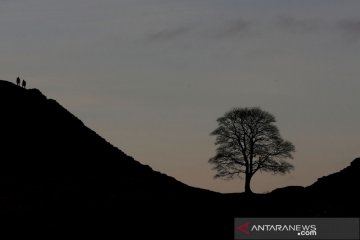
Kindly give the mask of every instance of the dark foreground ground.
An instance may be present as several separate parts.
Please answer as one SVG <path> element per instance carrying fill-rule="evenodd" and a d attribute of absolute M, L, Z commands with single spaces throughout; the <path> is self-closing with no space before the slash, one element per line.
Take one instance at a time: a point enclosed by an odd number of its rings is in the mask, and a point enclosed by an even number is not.
<path fill-rule="evenodd" d="M 0 229 L 11 233 L 46 234 L 51 238 L 62 235 L 66 237 L 79 237 L 110 236 L 127 239 L 233 239 L 234 225 L 234 217 L 359 217 L 359 206 L 358 187 L 360 167 L 360 159 L 355 160 L 340 172 L 321 178 L 309 187 L 289 187 L 276 190 L 268 194 L 222 194 L 188 186 L 167 175 L 154 171 L 148 166 L 141 164 L 104 140 L 55 101 L 47 98 L 36 89 L 23 89 L 0 79 Z"/>

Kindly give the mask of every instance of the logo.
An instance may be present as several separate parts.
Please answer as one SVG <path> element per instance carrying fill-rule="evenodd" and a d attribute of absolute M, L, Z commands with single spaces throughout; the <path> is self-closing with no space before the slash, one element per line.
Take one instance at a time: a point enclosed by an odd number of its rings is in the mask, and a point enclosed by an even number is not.
<path fill-rule="evenodd" d="M 250 223 L 248 222 L 245 223 L 237 227 L 237 231 L 238 230 L 244 233 L 245 234 L 250 234 L 249 230 L 248 232 L 249 226 Z"/>
<path fill-rule="evenodd" d="M 291 232 L 296 234 L 299 236 L 317 236 L 316 225 L 312 224 L 313 225 L 303 224 L 271 224 L 267 223 L 263 224 L 253 224 L 249 222 L 251 221 L 246 221 L 246 222 L 239 225 L 240 224 L 237 225 L 236 230 L 242 234 L 248 235 L 251 233 L 255 233 L 253 234 L 260 233 L 270 233 L 277 232 L 282 233 L 287 232 L 291 233 Z"/>
<path fill-rule="evenodd" d="M 255 240 L 260 239 L 264 240 L 273 239 L 282 239 L 286 240 L 293 239 L 298 239 L 302 240 L 309 239 L 331 239 L 335 240 L 342 239 L 352 240 L 359 239 L 359 218 L 234 218 L 234 239 L 238 240 L 249 239 Z"/>

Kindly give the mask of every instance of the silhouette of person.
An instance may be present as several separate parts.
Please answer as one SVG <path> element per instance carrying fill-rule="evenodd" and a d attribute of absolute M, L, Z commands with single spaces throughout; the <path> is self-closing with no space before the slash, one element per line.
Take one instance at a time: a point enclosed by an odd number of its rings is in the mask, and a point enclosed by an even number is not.
<path fill-rule="evenodd" d="M 21 78 L 17 77 L 16 82 L 17 86 L 21 85 L 20 84 L 20 79 Z"/>
<path fill-rule="evenodd" d="M 23 78 L 22 83 L 22 87 L 25 88 L 26 88 L 26 82 Z"/>

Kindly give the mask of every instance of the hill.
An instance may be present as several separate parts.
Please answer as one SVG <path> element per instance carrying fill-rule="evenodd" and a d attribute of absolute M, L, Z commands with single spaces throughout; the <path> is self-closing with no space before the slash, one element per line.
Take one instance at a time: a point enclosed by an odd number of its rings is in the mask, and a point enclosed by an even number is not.
<path fill-rule="evenodd" d="M 10 82 L 0 80 L 0 219 L 2 228 L 40 232 L 46 229 L 55 232 L 66 232 L 75 231 L 84 235 L 111 233 L 120 236 L 131 235 L 133 239 L 148 238 L 188 238 L 231 239 L 233 235 L 233 225 L 234 217 L 276 217 L 285 216 L 292 217 L 359 216 L 358 197 L 358 188 L 360 165 L 360 159 L 354 160 L 351 165 L 340 172 L 321 178 L 309 187 L 293 186 L 275 190 L 268 194 L 221 194 L 189 186 L 138 162 L 108 142 L 86 126 L 77 118 L 55 101 L 44 96 L 38 89 L 23 89 Z"/>
<path fill-rule="evenodd" d="M 124 222 L 122 231 L 128 230 L 145 216 L 156 216 L 169 217 L 170 213 L 182 213 L 172 209 L 172 203 L 179 202 L 184 207 L 189 204 L 195 206 L 200 199 L 219 194 L 209 191 L 188 186 L 171 177 L 153 170 L 148 166 L 138 162 L 107 142 L 84 124 L 54 100 L 48 99 L 37 89 L 24 89 L 6 81 L 0 81 L 0 107 L 1 111 L 0 126 L 1 130 L 0 143 L 1 148 L 0 171 L 0 210 L 3 216 L 7 214 L 10 218 L 4 220 L 9 225 L 11 216 L 16 216 L 16 222 L 14 226 L 30 224 L 38 221 L 42 228 L 77 228 L 93 226 L 93 230 L 106 228 L 112 224 L 120 224 L 117 215 L 121 212 Z M 152 224 L 151 231 L 162 231 Z M 104 217 L 110 221 L 100 221 L 96 220 Z"/>

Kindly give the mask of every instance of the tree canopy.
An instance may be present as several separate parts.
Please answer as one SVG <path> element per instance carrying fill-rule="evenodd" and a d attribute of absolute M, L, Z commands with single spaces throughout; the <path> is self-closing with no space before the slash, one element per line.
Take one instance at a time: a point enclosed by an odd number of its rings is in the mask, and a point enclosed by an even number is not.
<path fill-rule="evenodd" d="M 217 119 L 218 127 L 210 134 L 216 136 L 215 146 L 217 146 L 216 155 L 209 160 L 209 163 L 214 165 L 213 169 L 217 171 L 215 178 L 231 179 L 234 177 L 240 177 L 245 174 L 245 192 L 251 193 L 250 181 L 254 174 L 258 172 L 270 172 L 283 174 L 293 170 L 293 165 L 285 161 L 286 158 L 293 158 L 291 153 L 295 151 L 294 145 L 290 142 L 282 139 L 278 129 L 274 124 L 276 121 L 273 115 L 259 108 L 235 108 L 224 114 L 224 116 Z"/>

